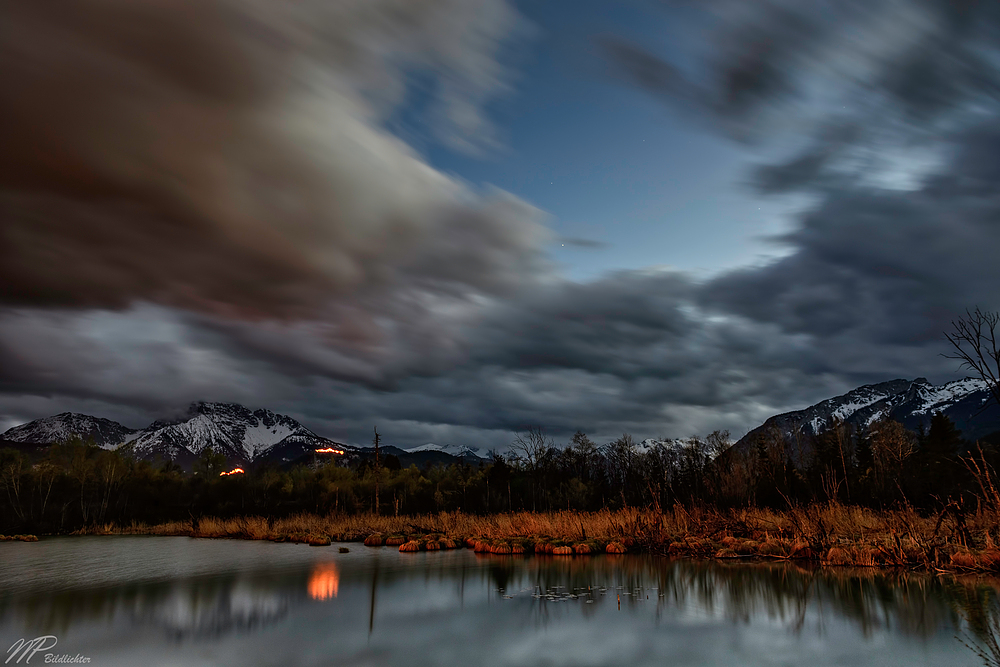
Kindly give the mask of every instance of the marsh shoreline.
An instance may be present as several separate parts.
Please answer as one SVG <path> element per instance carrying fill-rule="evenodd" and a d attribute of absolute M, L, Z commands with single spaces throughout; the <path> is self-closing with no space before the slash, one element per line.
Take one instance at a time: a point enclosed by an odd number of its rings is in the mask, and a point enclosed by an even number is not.
<path fill-rule="evenodd" d="M 379 516 L 372 514 L 301 514 L 285 517 L 242 516 L 229 518 L 201 517 L 158 524 L 102 524 L 75 531 L 70 535 L 150 535 L 296 542 L 324 546 L 337 542 L 362 542 L 369 546 L 387 546 L 410 552 L 468 547 L 482 554 L 508 555 L 547 554 L 558 556 L 640 553 L 704 560 L 736 560 L 809 561 L 823 565 L 958 572 L 1000 572 L 1000 550 L 996 546 L 1000 525 L 993 513 L 921 515 L 912 509 L 881 511 L 837 504 L 817 504 L 780 511 L 759 508 L 724 510 L 702 507 L 686 508 L 679 505 L 667 511 L 631 508 L 593 512 L 519 512 L 485 515 L 456 512 L 411 516 Z"/>

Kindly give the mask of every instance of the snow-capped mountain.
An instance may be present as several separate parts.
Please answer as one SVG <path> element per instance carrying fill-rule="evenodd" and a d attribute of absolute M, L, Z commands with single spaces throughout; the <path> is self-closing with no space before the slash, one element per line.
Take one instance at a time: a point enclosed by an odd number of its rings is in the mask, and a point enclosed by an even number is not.
<path fill-rule="evenodd" d="M 691 438 L 670 438 L 662 439 L 648 438 L 634 445 L 632 449 L 638 453 L 645 454 L 656 449 L 661 448 L 680 454 L 689 450 L 693 447 L 700 444 L 704 447 L 704 441 L 693 437 Z M 706 454 L 713 456 L 718 453 L 705 451 Z"/>
<path fill-rule="evenodd" d="M 435 451 L 444 453 L 461 458 L 484 458 L 482 452 L 477 448 L 470 447 L 465 445 L 441 445 L 432 443 L 428 443 L 423 445 L 406 449 L 404 450 L 409 453 L 414 453 Z"/>
<path fill-rule="evenodd" d="M 160 457 L 175 460 L 187 453 L 197 457 L 206 448 L 222 453 L 229 459 L 248 462 L 264 458 L 288 461 L 318 448 L 332 446 L 343 447 L 310 431 L 293 419 L 264 409 L 251 410 L 239 404 L 200 402 L 191 405 L 186 414 L 176 419 L 158 421 L 139 432 L 124 446 L 140 458 Z"/>
<path fill-rule="evenodd" d="M 661 447 L 678 451 L 688 448 L 694 443 L 695 438 L 667 438 L 663 439 L 647 438 L 634 445 L 633 449 L 639 453 L 645 453 L 654 448 Z"/>
<path fill-rule="evenodd" d="M 173 419 L 156 421 L 145 429 L 133 430 L 107 419 L 68 413 L 34 421 L 8 430 L 1 437 L 8 440 L 44 444 L 64 441 L 75 435 L 107 449 L 118 449 L 144 459 L 166 459 L 189 466 L 207 447 L 220 453 L 231 461 L 245 463 L 261 460 L 287 462 L 312 453 L 319 448 L 332 447 L 343 450 L 352 448 L 317 435 L 290 417 L 263 409 L 251 410 L 239 404 L 201 402 L 192 404 L 182 416 Z"/>
<path fill-rule="evenodd" d="M 114 449 L 133 438 L 138 432 L 112 420 L 82 414 L 65 412 L 49 417 L 33 421 L 10 429 L 0 435 L 0 439 L 16 442 L 43 444 L 44 443 L 61 442 L 75 438 L 91 442 L 105 449 Z"/>
<path fill-rule="evenodd" d="M 739 441 L 738 445 L 749 445 L 762 430 L 777 428 L 789 439 L 797 430 L 804 435 L 812 435 L 822 431 L 838 419 L 861 428 L 866 428 L 879 419 L 888 417 L 900 422 L 909 429 L 916 429 L 922 424 L 928 427 L 932 414 L 941 412 L 950 418 L 968 439 L 982 438 L 1000 431 L 1000 407 L 990 400 L 991 396 L 986 383 L 981 380 L 968 378 L 937 386 L 930 384 L 924 377 L 912 381 L 901 379 L 859 387 L 843 395 L 825 400 L 808 408 L 771 417 L 761 426 L 751 431 Z"/>

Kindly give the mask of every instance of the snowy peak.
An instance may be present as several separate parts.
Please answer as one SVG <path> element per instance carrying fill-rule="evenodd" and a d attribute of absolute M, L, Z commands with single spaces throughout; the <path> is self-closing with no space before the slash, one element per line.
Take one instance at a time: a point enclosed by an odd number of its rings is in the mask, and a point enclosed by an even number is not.
<path fill-rule="evenodd" d="M 676 452 L 681 452 L 690 448 L 697 442 L 697 438 L 669 438 L 663 439 L 647 438 L 640 442 L 633 445 L 634 452 L 645 454 L 655 449 L 660 448 Z"/>
<path fill-rule="evenodd" d="M 264 409 L 251 410 L 240 404 L 200 402 L 192 404 L 186 413 L 177 419 L 156 421 L 129 442 L 129 447 L 139 456 L 166 455 L 174 458 L 171 451 L 182 448 L 196 457 L 207 448 L 222 453 L 230 458 L 249 462 L 267 454 L 280 445 L 298 445 L 301 450 L 311 445 L 326 446 L 332 443 L 307 429 L 292 418 Z"/>
<path fill-rule="evenodd" d="M 428 443 L 423 445 L 406 449 L 404 451 L 411 453 L 434 451 L 442 452 L 454 456 L 461 458 L 483 458 L 481 451 L 479 449 L 463 445 L 440 445 L 432 443 Z"/>
<path fill-rule="evenodd" d="M 0 435 L 0 439 L 16 442 L 33 443 L 42 443 L 63 442 L 74 438 L 93 443 L 104 449 L 113 449 L 135 436 L 136 431 L 114 421 L 82 414 L 67 412 L 27 423 L 10 429 Z"/>
<path fill-rule="evenodd" d="M 193 404 L 179 417 L 155 421 L 149 427 L 139 430 L 130 429 L 110 420 L 84 415 L 66 413 L 34 421 L 8 430 L 2 437 L 12 441 L 42 444 L 61 442 L 75 436 L 91 441 L 106 449 L 121 449 L 139 458 L 150 459 L 165 459 L 189 465 L 207 448 L 220 453 L 230 460 L 245 463 L 263 459 L 286 462 L 298 459 L 321 448 L 351 449 L 346 446 L 317 435 L 290 417 L 264 409 L 252 410 L 242 405 L 227 403 L 198 402 Z"/>
<path fill-rule="evenodd" d="M 905 394 L 917 383 L 926 383 L 926 379 L 920 378 L 913 382 L 901 379 L 859 387 L 841 396 L 826 400 L 803 411 L 811 413 L 808 422 L 809 432 L 817 433 L 830 426 L 835 421 L 858 421 L 868 425 L 887 413 L 888 406 L 887 401 Z"/>
<path fill-rule="evenodd" d="M 986 398 L 989 391 L 987 383 L 980 379 L 966 378 L 935 387 L 925 382 L 921 386 L 914 382 L 914 389 L 921 404 L 913 409 L 913 414 L 930 414 L 940 411 L 944 411 L 974 394 L 983 394 L 982 398 Z"/>
<path fill-rule="evenodd" d="M 140 452 L 162 443 L 185 443 L 187 449 L 197 455 L 207 447 L 238 457 L 250 460 L 292 435 L 318 437 L 293 419 L 262 409 L 252 411 L 239 404 L 199 402 L 192 404 L 185 415 L 173 420 L 156 421 L 134 440 L 134 448 Z"/>
<path fill-rule="evenodd" d="M 882 418 L 891 418 L 911 429 L 916 429 L 922 424 L 927 425 L 932 414 L 940 411 L 950 418 L 963 433 L 964 437 L 971 439 L 981 438 L 1000 431 L 1000 407 L 991 402 L 988 386 L 982 380 L 970 378 L 949 382 L 938 386 L 932 384 L 924 377 L 912 381 L 901 379 L 859 387 L 841 396 L 828 399 L 802 410 L 781 414 L 770 418 L 761 426 L 749 432 L 739 443 L 746 445 L 764 429 L 777 428 L 789 439 L 796 433 L 814 435 L 830 427 L 835 421 L 839 420 L 863 429 Z"/>

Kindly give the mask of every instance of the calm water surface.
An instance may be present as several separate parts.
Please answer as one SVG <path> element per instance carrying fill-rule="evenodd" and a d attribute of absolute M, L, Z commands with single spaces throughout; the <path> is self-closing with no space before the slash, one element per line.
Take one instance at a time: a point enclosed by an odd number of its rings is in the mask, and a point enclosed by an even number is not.
<path fill-rule="evenodd" d="M 316 548 L 303 545 L 161 537 L 81 537 L 44 539 L 37 543 L 0 543 L 0 651 L 23 639 L 52 634 L 59 642 L 49 653 L 88 656 L 92 665 L 518 665 L 672 665 L 919 665 L 952 666 L 993 664 L 989 647 L 998 627 L 995 581 L 865 572 L 808 570 L 792 565 L 699 563 L 638 556 L 550 557 L 478 556 L 466 550 L 401 555 L 395 548 L 368 548 L 355 543 Z M 29 664 L 45 664 L 44 651 Z"/>

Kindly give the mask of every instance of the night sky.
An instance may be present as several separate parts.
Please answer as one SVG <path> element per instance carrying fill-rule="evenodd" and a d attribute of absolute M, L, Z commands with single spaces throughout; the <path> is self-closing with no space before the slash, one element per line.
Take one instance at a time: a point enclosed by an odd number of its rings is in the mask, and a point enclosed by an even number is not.
<path fill-rule="evenodd" d="M 665 2 L 446 0 L 28 2 L 0 0 L 0 371 L 0 429 L 63 411 L 84 412 L 140 428 L 200 400 L 231 401 L 292 415 L 325 437 L 366 445 L 376 423 L 388 443 L 406 447 L 430 442 L 504 449 L 517 429 L 541 425 L 559 443 L 580 429 L 601 443 L 627 431 L 638 437 L 680 437 L 728 428 L 736 438 L 777 412 L 798 409 L 865 383 L 922 376 L 939 383 L 963 376 L 942 335 L 967 308 L 1000 309 L 1000 3 L 970 0 L 713 0 Z"/>

